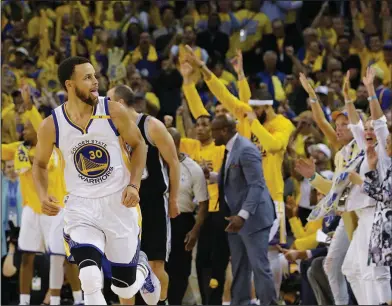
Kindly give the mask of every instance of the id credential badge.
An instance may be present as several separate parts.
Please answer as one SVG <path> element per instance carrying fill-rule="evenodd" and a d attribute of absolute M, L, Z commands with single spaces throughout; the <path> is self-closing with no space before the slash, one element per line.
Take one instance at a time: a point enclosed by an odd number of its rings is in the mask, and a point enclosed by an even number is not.
<path fill-rule="evenodd" d="M 247 37 L 247 33 L 246 29 L 241 29 L 240 32 L 240 42 L 244 42 L 245 41 Z"/>

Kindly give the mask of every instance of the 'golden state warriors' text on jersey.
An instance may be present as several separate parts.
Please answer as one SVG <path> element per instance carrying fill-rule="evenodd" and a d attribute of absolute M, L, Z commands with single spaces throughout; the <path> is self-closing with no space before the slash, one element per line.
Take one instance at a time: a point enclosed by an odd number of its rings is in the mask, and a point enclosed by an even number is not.
<path fill-rule="evenodd" d="M 97 105 L 93 107 L 93 111 L 90 119 L 87 125 L 84 129 L 74 124 L 68 115 L 64 104 L 56 108 L 52 113 L 56 129 L 56 145 L 62 153 L 65 163 L 64 176 L 68 193 L 85 198 L 94 198 L 103 197 L 114 193 L 124 188 L 129 182 L 130 178 L 130 174 L 123 160 L 121 145 L 118 132 L 110 118 L 108 107 L 108 99 L 105 97 L 99 97 Z"/>

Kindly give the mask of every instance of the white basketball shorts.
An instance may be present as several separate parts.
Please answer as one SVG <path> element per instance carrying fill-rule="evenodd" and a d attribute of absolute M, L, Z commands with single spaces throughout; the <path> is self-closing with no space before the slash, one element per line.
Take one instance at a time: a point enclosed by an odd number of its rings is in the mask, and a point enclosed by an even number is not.
<path fill-rule="evenodd" d="M 65 215 L 64 209 L 60 209 L 62 210 L 56 216 L 52 217 L 53 219 L 49 237 L 49 250 L 48 250 L 51 255 L 55 255 L 66 256 L 64 244 L 63 234 L 64 224 L 64 213 Z"/>
<path fill-rule="evenodd" d="M 19 236 L 18 241 L 18 247 L 20 250 L 28 252 L 43 253 L 48 250 L 50 238 L 50 233 L 51 225 L 53 221 L 53 217 L 38 213 L 34 212 L 32 208 L 28 206 L 24 206 L 22 211 L 21 224 Z"/>
<path fill-rule="evenodd" d="M 92 199 L 69 195 L 65 197 L 64 232 L 64 243 L 66 254 L 69 260 L 73 260 L 71 253 L 71 249 L 86 246 L 90 246 L 96 248 L 102 255 L 105 254 L 107 259 L 112 263 L 117 264 L 136 264 L 138 259 L 136 255 L 139 247 L 139 239 L 141 220 L 140 207 L 128 208 L 121 204 L 122 196 L 122 191 L 120 191 L 105 197 Z M 136 259 L 136 263 L 132 261 Z"/>

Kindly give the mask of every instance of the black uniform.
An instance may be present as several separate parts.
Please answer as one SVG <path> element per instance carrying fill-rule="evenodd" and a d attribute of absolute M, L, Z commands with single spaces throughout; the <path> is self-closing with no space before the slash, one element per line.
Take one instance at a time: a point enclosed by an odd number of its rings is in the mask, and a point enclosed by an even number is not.
<path fill-rule="evenodd" d="M 157 147 L 152 142 L 148 135 L 148 122 L 151 117 L 144 114 L 140 114 L 136 122 L 147 145 L 147 154 L 146 167 L 144 170 L 139 193 L 140 197 L 140 205 L 142 216 L 142 227 L 141 250 L 145 252 L 149 260 L 160 260 L 167 261 L 170 251 L 171 234 L 170 227 L 170 221 L 168 213 L 168 199 L 167 194 L 169 185 L 168 170 L 167 165 L 161 156 Z"/>

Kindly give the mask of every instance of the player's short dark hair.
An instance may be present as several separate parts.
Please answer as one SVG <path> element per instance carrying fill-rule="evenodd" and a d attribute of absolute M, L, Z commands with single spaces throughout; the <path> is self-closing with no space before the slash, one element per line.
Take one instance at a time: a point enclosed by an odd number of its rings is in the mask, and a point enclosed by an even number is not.
<path fill-rule="evenodd" d="M 66 59 L 61 62 L 58 68 L 58 78 L 60 82 L 60 84 L 65 88 L 63 89 L 67 90 L 65 84 L 66 80 L 70 80 L 74 72 L 75 68 L 75 66 L 87 63 L 91 63 L 90 62 L 87 58 L 77 56 L 73 56 Z"/>
<path fill-rule="evenodd" d="M 123 85 L 119 85 L 115 87 L 114 91 L 114 95 L 116 100 L 123 99 L 125 102 L 127 106 L 133 106 L 135 103 L 135 95 L 131 88 L 129 86 Z"/>

